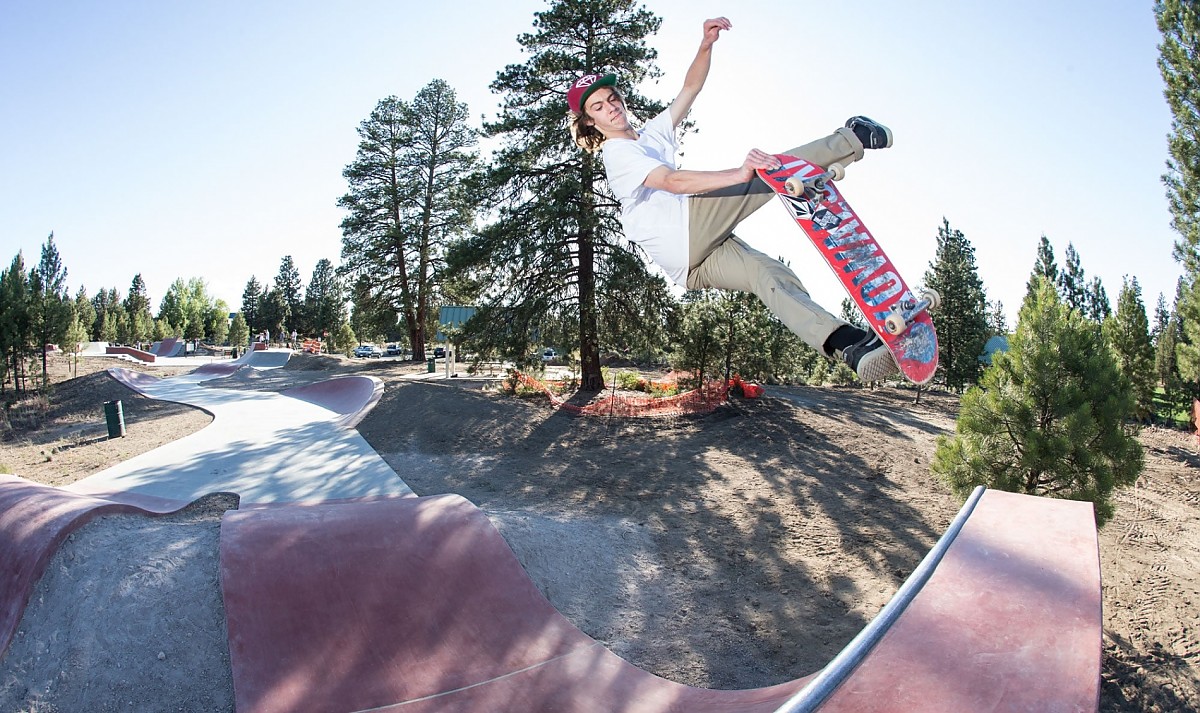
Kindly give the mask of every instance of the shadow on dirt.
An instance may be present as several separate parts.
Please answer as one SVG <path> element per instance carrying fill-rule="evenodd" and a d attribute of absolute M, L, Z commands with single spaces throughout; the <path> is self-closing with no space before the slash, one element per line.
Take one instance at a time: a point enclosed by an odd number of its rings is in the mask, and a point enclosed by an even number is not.
<path fill-rule="evenodd" d="M 594 607 L 578 625 L 597 638 L 623 629 L 618 621 L 632 612 L 668 607 L 645 626 L 650 642 L 609 642 L 634 665 L 679 681 L 719 688 L 759 687 L 807 675 L 825 664 L 864 626 L 935 542 L 958 507 L 944 491 L 910 479 L 911 463 L 923 459 L 927 446 L 918 440 L 944 431 L 944 427 L 864 392 L 800 389 L 777 398 L 735 402 L 707 415 L 670 418 L 577 417 L 552 410 L 544 401 L 507 398 L 440 384 L 407 384 L 392 388 L 358 429 L 419 495 L 458 492 L 485 509 L 518 509 L 537 514 L 569 512 L 605 523 L 613 533 L 631 523 L 647 532 L 656 560 L 665 564 L 659 580 L 628 588 L 620 608 Z M 580 573 L 592 581 L 619 580 L 625 572 Z M 687 672 L 667 662 L 688 660 Z M 910 464 L 894 469 L 895 458 Z"/>

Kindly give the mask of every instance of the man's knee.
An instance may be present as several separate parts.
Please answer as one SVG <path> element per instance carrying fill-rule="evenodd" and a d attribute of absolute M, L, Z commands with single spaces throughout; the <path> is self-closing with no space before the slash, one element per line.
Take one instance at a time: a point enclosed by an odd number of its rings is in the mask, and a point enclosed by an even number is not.
<path fill-rule="evenodd" d="M 756 282 L 765 290 L 778 291 L 807 298 L 809 293 L 800 280 L 790 268 L 777 260 L 770 260 L 762 263 Z"/>

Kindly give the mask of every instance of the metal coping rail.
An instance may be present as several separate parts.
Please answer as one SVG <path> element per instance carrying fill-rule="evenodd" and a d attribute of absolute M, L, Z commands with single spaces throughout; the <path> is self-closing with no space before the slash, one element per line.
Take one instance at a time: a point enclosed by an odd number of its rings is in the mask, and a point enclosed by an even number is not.
<path fill-rule="evenodd" d="M 889 630 L 924 586 L 958 535 L 986 489 L 984 486 L 977 486 L 935 546 L 930 550 L 888 603 L 879 613 L 813 680 L 777 709 L 774 713 L 810 713 L 817 710 L 830 695 L 845 681 Z"/>

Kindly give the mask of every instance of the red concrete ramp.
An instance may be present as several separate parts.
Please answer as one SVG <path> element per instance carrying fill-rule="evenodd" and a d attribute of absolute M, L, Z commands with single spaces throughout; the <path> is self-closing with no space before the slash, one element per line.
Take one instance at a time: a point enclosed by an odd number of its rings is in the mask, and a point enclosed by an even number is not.
<path fill-rule="evenodd" d="M 195 369 L 193 373 L 200 374 L 213 374 L 219 377 L 227 376 L 232 374 L 239 370 L 244 364 L 231 361 L 227 362 L 218 362 L 205 364 Z"/>
<path fill-rule="evenodd" d="M 156 356 L 163 357 L 175 357 L 183 355 L 184 342 L 177 338 L 168 338 L 161 341 L 153 351 Z"/>
<path fill-rule="evenodd" d="M 1102 643 L 1102 617 L 1098 542 L 1092 503 L 1034 497 L 987 489 L 963 521 L 971 502 L 960 512 L 961 529 L 954 538 L 949 531 L 879 616 L 781 713 L 808 711 L 956 711 L 1022 713 L 1029 711 L 1096 711 L 1098 707 Z M 931 572 L 906 605 L 902 594 L 933 559 Z M 877 643 L 858 647 L 876 627 L 881 635 Z M 825 680 L 846 674 L 839 687 Z M 933 557 L 946 545 L 944 555 Z"/>
<path fill-rule="evenodd" d="M 763 689 L 728 691 L 698 689 L 663 680 L 627 664 L 569 623 L 542 597 L 484 514 L 459 496 L 395 499 L 349 505 L 290 506 L 228 512 L 222 526 L 222 578 L 238 711 L 345 711 L 395 707 L 408 713 L 442 711 L 609 713 L 820 711 L 1095 711 L 1098 698 L 1100 631 L 1098 552 L 1090 505 L 987 492 L 951 543 L 915 600 L 887 608 L 899 618 L 885 627 L 882 640 L 852 657 L 846 680 L 815 699 L 803 700 L 821 679 L 802 679 Z"/>
<path fill-rule="evenodd" d="M 146 389 L 151 388 L 160 382 L 161 378 L 145 373 L 123 368 L 110 368 L 106 372 L 114 379 L 131 390 L 144 396 L 148 395 Z"/>
<path fill-rule="evenodd" d="M 315 383 L 293 388 L 280 392 L 284 395 L 318 405 L 343 416 L 338 422 L 349 429 L 355 427 L 377 403 L 383 394 L 383 382 L 377 378 L 364 376 L 350 376 L 330 379 Z"/>
<path fill-rule="evenodd" d="M 796 683 L 752 692 L 705 691 L 665 681 L 630 666 L 573 626 L 543 598 L 485 515 L 463 498 L 453 495 L 336 505 L 271 507 L 227 513 L 221 528 L 221 572 L 238 711 L 357 711 L 404 702 L 404 711 L 589 711 L 609 713 L 634 710 L 771 711 L 800 687 Z"/>
<path fill-rule="evenodd" d="M 112 513 L 164 514 L 182 509 L 189 503 L 135 494 L 125 494 L 109 499 L 83 495 L 26 480 L 17 476 L 0 474 L 0 658 L 6 650 L 19 624 L 31 593 L 51 557 L 68 535 L 98 515 Z"/>

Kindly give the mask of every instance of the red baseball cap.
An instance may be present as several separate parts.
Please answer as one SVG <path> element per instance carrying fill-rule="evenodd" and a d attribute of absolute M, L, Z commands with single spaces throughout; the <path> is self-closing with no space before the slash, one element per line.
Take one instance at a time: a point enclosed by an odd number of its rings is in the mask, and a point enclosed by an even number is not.
<path fill-rule="evenodd" d="M 617 82 L 617 76 L 613 74 L 600 75 L 596 74 L 585 74 L 573 83 L 567 94 L 568 105 L 572 111 L 577 113 L 582 112 L 582 106 L 590 94 L 597 89 L 604 86 L 615 86 Z"/>

